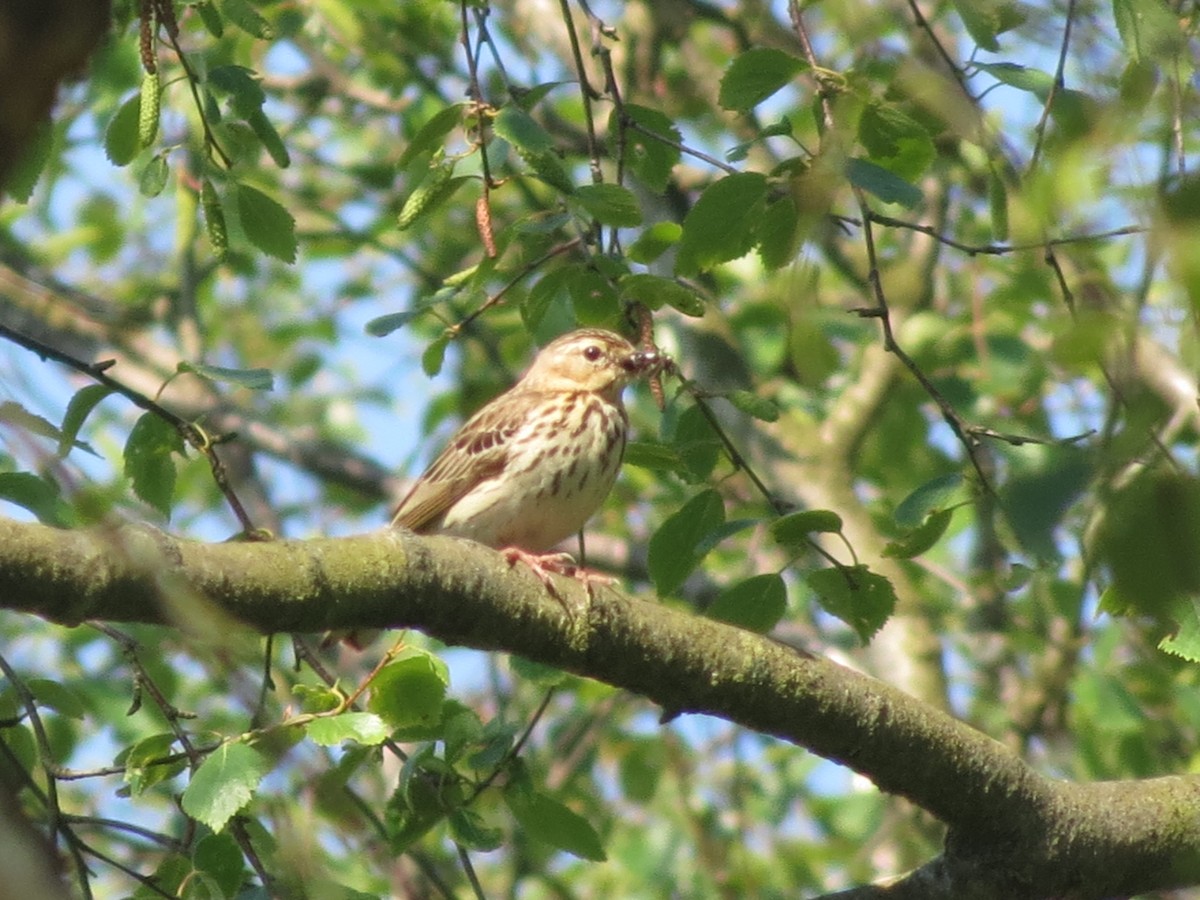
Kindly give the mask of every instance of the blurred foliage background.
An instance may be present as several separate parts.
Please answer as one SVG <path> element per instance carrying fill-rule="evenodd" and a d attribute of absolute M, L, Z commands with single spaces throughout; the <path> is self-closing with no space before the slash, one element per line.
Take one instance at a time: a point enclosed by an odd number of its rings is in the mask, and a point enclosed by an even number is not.
<path fill-rule="evenodd" d="M 110 31 L 9 176 L 0 218 L 0 488 L 5 514 L 73 527 L 131 517 L 207 541 L 255 528 L 293 538 L 379 527 L 391 501 L 465 416 L 513 382 L 538 344 L 580 323 L 651 335 L 679 363 L 661 411 L 644 386 L 630 392 L 635 437 L 621 481 L 587 531 L 587 559 L 648 601 L 681 604 L 816 650 L 885 678 L 992 735 L 1049 773 L 1079 779 L 1146 777 L 1194 768 L 1198 706 L 1196 305 L 1200 297 L 1195 6 L 1155 0 L 887 2 L 279 2 L 116 2 Z M 801 896 L 901 872 L 938 852 L 938 824 L 828 762 L 713 719 L 660 721 L 658 709 L 603 685 L 403 634 L 398 655 L 376 671 L 387 645 L 294 656 L 258 638 L 226 629 L 59 628 L 10 613 L 1 618 L 0 769 L 25 814 L 54 837 L 74 892 L 99 896 Z M 836 565 L 861 565 L 874 590 L 848 597 Z M 241 514 L 218 488 L 206 450 L 211 438 Z M 147 398 L 195 428 L 181 432 L 129 396 Z M 360 717 L 341 709 L 369 678 Z"/>

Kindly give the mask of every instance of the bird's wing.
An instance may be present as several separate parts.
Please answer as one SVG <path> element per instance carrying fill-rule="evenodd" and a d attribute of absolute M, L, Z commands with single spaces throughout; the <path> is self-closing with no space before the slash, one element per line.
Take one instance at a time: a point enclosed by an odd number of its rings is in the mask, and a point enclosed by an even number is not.
<path fill-rule="evenodd" d="M 418 533 L 436 530 L 446 512 L 481 482 L 493 477 L 504 469 L 511 447 L 511 440 L 518 432 L 531 408 L 530 398 L 511 392 L 488 404 L 466 423 L 420 478 L 399 505 L 392 519 L 392 525 L 407 528 Z"/>

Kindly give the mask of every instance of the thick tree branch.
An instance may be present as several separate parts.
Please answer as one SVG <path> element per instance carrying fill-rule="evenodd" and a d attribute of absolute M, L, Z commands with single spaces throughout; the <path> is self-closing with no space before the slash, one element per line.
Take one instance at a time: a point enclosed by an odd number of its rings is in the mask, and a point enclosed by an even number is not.
<path fill-rule="evenodd" d="M 414 627 L 453 644 L 513 652 L 633 691 L 673 711 L 708 713 L 797 744 L 870 777 L 881 789 L 908 797 L 950 826 L 945 855 L 915 875 L 927 888 L 931 866 L 952 892 L 922 896 L 1024 897 L 1104 897 L 1194 882 L 1200 874 L 1200 779 L 1184 777 L 1100 784 L 1070 784 L 1043 778 L 995 741 L 892 687 L 761 636 L 612 590 L 597 589 L 592 597 L 569 579 L 561 583 L 563 603 L 551 598 L 528 571 L 509 568 L 498 553 L 468 542 L 388 531 L 351 538 L 206 545 L 136 526 L 70 532 L 0 519 L 0 606 L 68 624 L 94 619 L 203 626 L 218 610 L 263 631 L 314 631 L 338 627 Z M 897 885 L 881 896 L 912 896 Z"/>

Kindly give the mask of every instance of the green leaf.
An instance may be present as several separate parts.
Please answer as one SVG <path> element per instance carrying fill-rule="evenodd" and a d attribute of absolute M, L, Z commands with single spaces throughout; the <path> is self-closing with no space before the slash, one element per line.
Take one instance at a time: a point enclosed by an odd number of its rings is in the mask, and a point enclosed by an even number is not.
<path fill-rule="evenodd" d="M 719 436 L 708 421 L 699 406 L 691 406 L 681 414 L 672 436 L 671 445 L 685 465 L 688 473 L 694 482 L 703 481 L 709 477 L 720 456 L 722 444 Z"/>
<path fill-rule="evenodd" d="M 787 596 L 786 585 L 778 573 L 769 573 L 751 577 L 722 591 L 705 612 L 709 617 L 759 633 L 767 633 L 778 623 L 785 613 Z"/>
<path fill-rule="evenodd" d="M 194 6 L 205 27 L 212 36 L 216 38 L 222 37 L 224 33 L 223 21 L 219 12 L 213 4 L 207 0 L 202 0 Z"/>
<path fill-rule="evenodd" d="M 420 155 L 437 150 L 448 133 L 461 123 L 466 103 L 457 103 L 439 111 L 420 127 L 406 146 L 399 159 L 398 168 L 404 169 Z"/>
<path fill-rule="evenodd" d="M 264 757 L 241 741 L 224 744 L 212 752 L 197 769 L 182 796 L 181 805 L 186 814 L 217 832 L 221 831 L 231 818 L 249 802 L 269 767 Z"/>
<path fill-rule="evenodd" d="M 540 325 L 554 302 L 565 303 L 570 297 L 570 284 L 576 273 L 576 266 L 566 265 L 550 271 L 537 281 L 523 300 L 520 309 L 522 318 L 527 328 L 534 332 Z"/>
<path fill-rule="evenodd" d="M 1009 236 L 1008 195 L 1006 182 L 995 169 L 991 168 L 989 172 L 989 207 L 991 222 L 992 237 L 994 241 L 1001 242 L 1007 241 Z"/>
<path fill-rule="evenodd" d="M 778 420 L 780 414 L 778 406 L 772 401 L 745 390 L 733 390 L 722 395 L 738 410 L 756 419 L 766 422 L 774 422 Z"/>
<path fill-rule="evenodd" d="M 468 176 L 452 177 L 454 163 L 435 165 L 430 171 L 428 177 L 419 184 L 406 199 L 397 217 L 397 226 L 402 231 L 408 229 L 422 218 L 442 206 L 465 183 L 472 179 Z"/>
<path fill-rule="evenodd" d="M 732 110 L 748 110 L 762 102 L 786 85 L 800 72 L 809 68 L 805 61 L 780 50 L 772 48 L 755 48 L 742 53 L 732 61 L 721 79 L 718 101 L 722 108 Z"/>
<path fill-rule="evenodd" d="M 1134 615 L 1154 617 L 1161 622 L 1169 620 L 1172 612 L 1182 602 L 1200 596 L 1200 555 L 1194 551 L 1200 543 L 1200 481 L 1193 476 L 1171 472 L 1146 472 L 1115 494 L 1106 510 L 1096 544 L 1098 562 L 1106 564 L 1113 575 L 1113 586 Z"/>
<path fill-rule="evenodd" d="M 648 264 L 654 261 L 678 242 L 682 233 L 682 228 L 677 222 L 661 221 L 644 230 L 628 249 L 627 257 L 634 262 Z"/>
<path fill-rule="evenodd" d="M 646 441 L 633 441 L 626 445 L 624 460 L 624 465 L 630 465 L 654 471 L 666 471 L 678 473 L 684 469 L 684 464 L 679 455 L 674 448 L 662 444 Z"/>
<path fill-rule="evenodd" d="M 139 176 L 139 192 L 144 196 L 150 198 L 158 196 L 164 188 L 169 176 L 169 167 L 165 157 L 162 153 L 153 155 L 143 168 Z"/>
<path fill-rule="evenodd" d="M 0 195 L 6 196 L 14 202 L 22 204 L 27 203 L 50 157 L 55 145 L 55 130 L 51 121 L 47 118 L 37 125 L 35 131 L 27 141 L 15 163 L 10 169 L 0 191 Z"/>
<path fill-rule="evenodd" d="M 799 252 L 805 233 L 801 228 L 802 222 L 794 200 L 788 195 L 768 204 L 758 225 L 756 232 L 759 244 L 758 251 L 765 267 L 772 271 L 791 263 Z"/>
<path fill-rule="evenodd" d="M 52 709 L 70 718 L 81 720 L 85 717 L 87 710 L 81 697 L 75 690 L 63 683 L 45 678 L 27 678 L 25 684 L 39 706 Z"/>
<path fill-rule="evenodd" d="M 919 189 L 890 171 L 876 164 L 860 158 L 853 158 L 848 161 L 846 168 L 847 175 L 852 184 L 874 195 L 885 202 L 896 203 L 909 208 L 919 205 L 922 199 L 922 195 Z"/>
<path fill-rule="evenodd" d="M 510 143 L 525 162 L 546 182 L 568 194 L 574 191 L 574 186 L 558 157 L 557 150 L 551 135 L 528 114 L 517 106 L 510 105 L 503 108 L 492 124 L 495 133 Z"/>
<path fill-rule="evenodd" d="M 176 737 L 171 733 L 159 733 L 139 740 L 118 757 L 118 762 L 126 766 L 123 778 L 131 794 L 135 797 L 154 785 L 170 779 L 184 770 L 187 764 L 187 759 L 180 759 L 170 762 L 162 762 L 171 755 Z"/>
<path fill-rule="evenodd" d="M 68 524 L 69 517 L 67 508 L 61 499 L 58 485 L 32 473 L 20 472 L 0 472 L 0 500 L 8 501 L 33 513 L 41 523 L 60 527 Z"/>
<path fill-rule="evenodd" d="M 243 230 L 252 244 L 269 255 L 288 263 L 292 263 L 296 260 L 297 243 L 295 232 L 295 221 L 291 214 L 277 202 L 255 188 L 239 183 L 236 187 L 237 207 Z"/>
<path fill-rule="evenodd" d="M 638 128 L 626 127 L 624 135 L 625 159 L 634 175 L 650 190 L 660 194 L 665 191 L 673 168 L 680 161 L 682 136 L 671 120 L 662 111 L 634 104 L 626 103 L 623 108 L 626 115 Z M 619 111 L 614 110 L 610 123 L 610 136 L 614 147 L 618 145 Z M 659 135 L 666 140 L 659 140 L 650 135 Z"/>
<path fill-rule="evenodd" d="M 891 103 L 874 103 L 867 106 L 859 120 L 858 136 L 862 145 L 868 152 L 872 161 L 905 180 L 912 181 L 923 175 L 935 158 L 936 152 L 932 137 L 928 130 L 896 105 Z"/>
<path fill-rule="evenodd" d="M 883 557 L 908 559 L 916 557 L 933 547 L 946 531 L 953 517 L 953 509 L 945 509 L 931 513 L 921 525 L 911 531 L 900 540 L 888 542 L 882 552 Z"/>
<path fill-rule="evenodd" d="M 288 168 L 290 164 L 290 155 L 281 137 L 275 127 L 261 109 L 256 109 L 244 118 L 249 125 L 275 163 L 280 168 Z"/>
<path fill-rule="evenodd" d="M 544 794 L 511 788 L 504 792 L 505 800 L 524 833 L 551 846 L 590 861 L 604 862 L 607 858 L 597 832 L 585 819 L 558 801 Z"/>
<path fill-rule="evenodd" d="M 373 713 L 357 712 L 346 712 L 336 716 L 324 716 L 313 720 L 305 726 L 305 734 L 317 744 L 323 746 L 336 746 L 346 741 L 353 741 L 362 745 L 371 746 L 379 744 L 389 736 L 389 730 L 383 719 Z"/>
<path fill-rule="evenodd" d="M 618 284 L 621 301 L 641 303 L 652 310 L 657 310 L 666 304 L 687 315 L 695 317 L 704 316 L 705 306 L 703 299 L 691 289 L 670 278 L 642 273 L 623 275 Z"/>
<path fill-rule="evenodd" d="M 1087 487 L 1093 468 L 1090 458 L 1078 448 L 1046 448 L 1036 468 L 1014 474 L 1000 492 L 1002 507 L 1020 543 L 1027 551 L 1042 559 L 1057 559 L 1059 552 L 1055 539 L 1055 531 L 1066 512 Z"/>
<path fill-rule="evenodd" d="M 999 52 L 1001 48 L 997 40 L 999 35 L 1020 25 L 1025 21 L 1025 15 L 1019 3 L 1014 0 L 953 0 L 953 4 L 972 39 L 982 48 L 991 52 Z"/>
<path fill-rule="evenodd" d="M 68 404 L 61 429 L 57 454 L 59 458 L 65 458 L 73 447 L 80 446 L 77 442 L 77 436 L 88 416 L 103 399 L 112 393 L 113 389 L 103 384 L 96 384 L 83 387 L 73 395 Z"/>
<path fill-rule="evenodd" d="M 843 526 L 842 518 L 834 511 L 815 509 L 788 514 L 772 522 L 768 528 L 776 542 L 782 546 L 792 548 L 802 548 L 811 545 L 811 535 L 815 533 L 840 533 Z"/>
<path fill-rule="evenodd" d="M 920 525 L 930 513 L 949 507 L 960 500 L 965 482 L 961 474 L 956 472 L 937 477 L 923 484 L 902 500 L 893 513 L 893 518 L 897 525 L 904 529 L 912 529 Z"/>
<path fill-rule="evenodd" d="M 423 352 L 421 361 L 423 370 L 428 377 L 435 377 L 441 370 L 446 350 L 450 341 L 450 336 L 444 333 L 430 343 Z"/>
<path fill-rule="evenodd" d="M 892 585 L 886 578 L 871 572 L 863 565 L 823 568 L 807 574 L 804 579 L 816 595 L 821 606 L 828 612 L 849 625 L 855 630 L 865 645 L 882 626 L 894 611 L 896 599 Z"/>
<path fill-rule="evenodd" d="M 154 413 L 148 411 L 137 420 L 124 447 L 124 472 L 131 480 L 134 493 L 169 519 L 176 478 L 176 468 L 170 454 L 184 452 L 182 439 L 174 427 Z"/>
<path fill-rule="evenodd" d="M 237 842 L 230 834 L 207 834 L 200 838 L 193 854 L 193 863 L 197 871 L 205 873 L 212 878 L 221 891 L 223 896 L 229 898 L 236 897 L 245 877 L 245 867 L 242 851 Z"/>
<path fill-rule="evenodd" d="M 120 167 L 127 165 L 135 158 L 139 149 L 138 138 L 138 130 L 140 111 L 140 100 L 138 94 L 134 94 L 120 106 L 106 128 L 104 142 L 106 155 L 111 162 Z"/>
<path fill-rule="evenodd" d="M 1044 103 L 1054 85 L 1054 76 L 1039 69 L 1029 68 L 1018 64 L 1006 62 L 990 63 L 975 62 L 975 66 L 995 78 L 1002 83 L 1033 94 Z"/>
<path fill-rule="evenodd" d="M 571 195 L 571 199 L 599 222 L 606 225 L 621 227 L 633 227 L 641 224 L 643 219 L 640 207 L 635 196 L 626 188 L 613 184 L 591 184 L 577 187 Z"/>
<path fill-rule="evenodd" d="M 268 369 L 263 368 L 247 369 L 236 369 L 182 361 L 177 364 L 177 371 L 196 374 L 210 381 L 233 384 L 253 390 L 268 391 L 273 390 L 273 373 Z"/>
<path fill-rule="evenodd" d="M 739 258 L 754 248 L 756 241 L 756 228 L 764 210 L 768 184 L 766 177 L 758 173 L 749 172 L 730 175 L 715 182 L 706 189 L 684 219 L 676 262 L 676 273 L 680 275 L 695 275 L 720 263 Z"/>
<path fill-rule="evenodd" d="M 651 577 L 660 596 L 674 592 L 700 562 L 704 554 L 697 551 L 700 543 L 725 522 L 724 507 L 719 494 L 713 490 L 705 490 L 693 498 L 665 521 L 650 539 L 648 554 L 648 565 Z"/>
<path fill-rule="evenodd" d="M 451 833 L 458 844 L 469 849 L 487 852 L 497 849 L 504 843 L 504 831 L 500 828 L 486 826 L 482 817 L 471 809 L 460 807 L 452 811 L 448 818 Z"/>
<path fill-rule="evenodd" d="M 230 97 L 230 105 L 236 115 L 246 120 L 254 114 L 261 111 L 266 95 L 252 70 L 238 65 L 226 65 L 216 67 L 210 70 L 207 77 L 207 83 L 221 93 Z"/>
<path fill-rule="evenodd" d="M 408 648 L 381 670 L 372 683 L 368 709 L 393 728 L 405 728 L 413 726 L 426 726 L 440 721 L 442 706 L 449 680 L 449 675 L 445 663 L 433 654 L 414 648 Z"/>
<path fill-rule="evenodd" d="M 1186 598 L 1176 604 L 1171 616 L 1177 624 L 1175 632 L 1163 638 L 1158 645 L 1159 649 L 1193 663 L 1200 663 L 1200 611 L 1194 598 Z"/>
<path fill-rule="evenodd" d="M 225 19 L 236 27 L 250 35 L 261 40 L 272 40 L 275 36 L 274 28 L 257 11 L 247 0 L 222 0 L 221 6 Z"/>
<path fill-rule="evenodd" d="M 1186 47 L 1186 38 L 1180 26 L 1180 21 L 1164 0 L 1113 0 L 1113 12 L 1118 33 L 1133 61 L 1138 62 L 1145 60 L 1165 61 L 1181 52 Z"/>

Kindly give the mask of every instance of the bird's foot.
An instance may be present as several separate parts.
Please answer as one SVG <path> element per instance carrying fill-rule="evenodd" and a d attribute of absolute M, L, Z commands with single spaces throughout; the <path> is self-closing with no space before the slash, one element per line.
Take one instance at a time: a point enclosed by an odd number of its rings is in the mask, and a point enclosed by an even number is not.
<path fill-rule="evenodd" d="M 574 615 L 550 575 L 562 575 L 576 579 L 584 585 L 590 599 L 594 597 L 593 585 L 611 585 L 615 583 L 615 579 L 603 574 L 581 567 L 569 553 L 534 554 L 516 547 L 508 547 L 501 552 L 511 567 L 519 561 L 528 566 L 552 596 L 567 608 L 568 613 Z"/>

